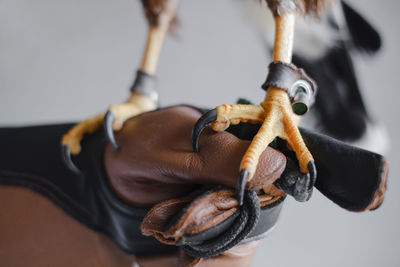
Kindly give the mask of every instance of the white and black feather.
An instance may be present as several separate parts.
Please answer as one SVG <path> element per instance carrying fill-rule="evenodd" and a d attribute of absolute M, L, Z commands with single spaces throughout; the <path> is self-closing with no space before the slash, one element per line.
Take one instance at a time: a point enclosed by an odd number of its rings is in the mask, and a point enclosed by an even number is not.
<path fill-rule="evenodd" d="M 331 4 L 320 19 L 316 20 L 311 17 L 304 17 L 296 19 L 296 27 L 293 51 L 293 63 L 299 67 L 304 68 L 309 75 L 315 80 L 319 88 L 314 108 L 311 109 L 317 120 L 317 127 L 324 133 L 344 141 L 355 142 L 366 136 L 367 130 L 373 128 L 371 120 L 361 94 L 351 54 L 358 51 L 372 53 L 378 51 L 381 45 L 381 41 L 378 31 L 350 6 L 342 1 L 338 1 Z M 246 1 L 250 17 L 256 20 L 265 41 L 268 45 L 265 50 L 271 54 L 274 35 L 274 23 L 272 13 L 267 11 L 267 5 L 258 1 Z"/>

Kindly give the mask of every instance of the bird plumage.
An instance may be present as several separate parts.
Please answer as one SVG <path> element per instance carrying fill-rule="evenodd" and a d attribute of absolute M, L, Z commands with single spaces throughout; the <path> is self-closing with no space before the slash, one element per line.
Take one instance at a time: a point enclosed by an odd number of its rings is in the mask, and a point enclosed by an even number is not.
<path fill-rule="evenodd" d="M 381 45 L 381 40 L 377 31 L 358 13 L 342 0 L 337 7 L 341 15 L 335 15 L 332 11 L 328 16 L 328 22 L 332 30 L 337 37 L 321 56 L 317 58 L 311 59 L 304 56 L 300 53 L 295 53 L 293 59 L 294 64 L 305 69 L 316 81 L 320 89 L 316 101 L 314 113 L 318 120 L 318 126 L 324 132 L 332 136 L 341 140 L 352 142 L 359 140 L 366 132 L 368 124 L 372 123 L 369 113 L 363 100 L 354 65 L 352 55 L 356 52 L 365 52 L 374 53 L 378 51 Z"/>
<path fill-rule="evenodd" d="M 279 16 L 284 13 L 291 12 L 295 12 L 301 15 L 307 15 L 311 16 L 318 17 L 322 14 L 323 10 L 330 0 L 265 0 L 274 16 Z"/>
<path fill-rule="evenodd" d="M 150 26 L 152 26 L 157 27 L 160 23 L 161 15 L 166 15 L 164 14 L 169 13 L 173 14 L 173 17 L 169 25 L 169 32 L 174 35 L 174 29 L 175 31 L 177 24 L 178 26 L 178 20 L 176 16 L 175 15 L 175 8 L 171 8 L 172 5 L 174 5 L 174 1 L 166 0 L 141 0 L 145 15 Z"/>

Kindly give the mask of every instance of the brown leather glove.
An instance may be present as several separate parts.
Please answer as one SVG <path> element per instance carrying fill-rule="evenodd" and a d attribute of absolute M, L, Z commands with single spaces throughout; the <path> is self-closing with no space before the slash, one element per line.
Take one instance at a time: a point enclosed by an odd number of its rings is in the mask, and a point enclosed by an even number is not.
<path fill-rule="evenodd" d="M 150 206 L 165 200 L 186 195 L 193 190 L 198 184 L 213 184 L 234 187 L 241 159 L 250 142 L 242 140 L 227 132 L 216 133 L 206 128 L 200 139 L 200 153 L 195 153 L 192 149 L 190 142 L 190 135 L 193 126 L 201 114 L 198 110 L 185 106 L 177 106 L 140 115 L 128 121 L 122 130 L 115 135 L 121 147 L 121 151 L 114 151 L 109 144 L 106 148 L 104 156 L 105 167 L 111 184 L 117 195 L 130 204 L 138 206 Z M 251 186 L 252 190 L 260 190 L 272 184 L 283 173 L 286 163 L 286 157 L 280 152 L 268 147 L 262 156 Z M 226 266 L 244 266 L 250 263 L 258 243 L 257 241 L 235 247 L 216 257 L 199 262 L 201 266 Z M 190 266 L 195 262 L 181 253 L 180 258 L 180 264 Z"/>
<path fill-rule="evenodd" d="M 194 152 L 190 143 L 191 130 L 201 113 L 193 108 L 184 106 L 177 106 L 143 114 L 128 121 L 122 130 L 115 135 L 121 147 L 120 151 L 114 151 L 109 144 L 106 147 L 104 156 L 105 168 L 111 184 L 115 191 L 124 201 L 137 206 L 151 206 L 164 200 L 185 195 L 192 190 L 196 184 L 213 184 L 234 187 L 236 180 L 241 159 L 250 142 L 241 140 L 227 132 L 216 133 L 209 129 L 205 129 L 200 140 L 200 150 L 198 154 Z M 286 162 L 285 156 L 280 152 L 268 147 L 262 155 L 251 188 L 256 190 L 271 184 L 279 177 L 285 168 Z"/>

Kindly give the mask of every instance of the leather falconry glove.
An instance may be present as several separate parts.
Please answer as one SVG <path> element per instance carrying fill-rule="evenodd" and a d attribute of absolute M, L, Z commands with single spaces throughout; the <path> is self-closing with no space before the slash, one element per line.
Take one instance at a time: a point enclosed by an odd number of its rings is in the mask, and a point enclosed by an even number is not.
<path fill-rule="evenodd" d="M 284 197 L 282 191 L 278 190 L 273 184 L 295 197 L 304 195 L 297 192 L 296 181 L 301 181 L 295 156 L 291 155 L 284 143 L 276 142 L 276 147 L 286 155 L 269 147 L 263 154 L 254 179 L 246 186 L 254 191 L 246 191 L 244 205 L 240 207 L 231 187 L 235 186 L 236 166 L 250 142 L 238 138 L 251 140 L 259 126 L 247 124 L 232 125 L 228 130 L 235 135 L 225 132 L 215 133 L 206 129 L 200 139 L 200 153 L 193 153 L 190 142 L 190 131 L 201 112 L 192 107 L 178 106 L 142 114 L 128 121 L 125 127 L 117 135 L 118 142 L 124 143 L 120 151 L 115 151 L 106 143 L 105 133 L 101 130 L 85 137 L 82 144 L 85 149 L 73 160 L 82 172 L 72 172 L 63 161 L 59 140 L 70 124 L 0 129 L 0 142 L 3 149 L 0 153 L 0 184 L 23 187 L 33 190 L 49 199 L 73 218 L 93 231 L 104 234 L 125 252 L 140 258 L 175 252 L 177 246 L 181 247 L 180 264 L 190 266 L 194 264 L 227 264 L 231 266 L 248 264 L 257 245 L 257 240 L 263 237 L 276 222 Z M 382 201 L 386 185 L 387 165 L 383 156 L 347 145 L 331 138 L 300 129 L 307 145 L 315 156 L 318 176 L 315 186 L 328 198 L 345 209 L 356 211 L 377 208 Z"/>
<path fill-rule="evenodd" d="M 210 130 L 204 133 L 200 139 L 201 153 L 194 153 L 190 141 L 191 130 L 194 124 L 201 115 L 200 111 L 191 107 L 179 106 L 146 113 L 135 117 L 127 122 L 122 130 L 115 135 L 122 149 L 116 152 L 110 145 L 106 146 L 104 156 L 105 167 L 111 186 L 119 197 L 129 204 L 145 207 L 159 203 L 147 214 L 142 224 L 142 234 L 152 235 L 156 232 L 164 232 L 162 228 L 170 224 L 170 229 L 165 231 L 164 237 L 156 238 L 161 242 L 185 248 L 180 253 L 180 266 L 204 266 L 211 263 L 216 266 L 244 266 L 249 265 L 260 239 L 276 223 L 285 194 L 272 185 L 281 175 L 286 165 L 286 156 L 270 147 L 262 155 L 262 160 L 257 169 L 255 179 L 247 185 L 260 194 L 254 194 L 252 199 L 257 207 L 267 205 L 266 212 L 251 216 L 241 214 L 238 202 L 233 191 L 236 181 L 237 166 L 251 141 L 242 140 L 227 132 L 217 133 Z M 208 242 L 233 228 L 234 224 L 245 229 L 236 229 L 234 234 L 230 233 L 229 236 L 238 236 L 233 240 L 217 242 Z M 256 227 L 259 217 L 264 218 L 264 224 Z M 199 254 L 187 252 L 194 247 Z M 206 255 L 203 250 L 214 251 L 213 253 Z M 260 212 L 250 210 L 250 214 Z M 270 194 L 265 195 L 263 188 Z M 188 242 L 193 246 L 187 247 Z M 249 237 L 250 232 L 254 233 Z"/>
<path fill-rule="evenodd" d="M 222 185 L 234 188 L 236 181 L 237 163 L 239 163 L 243 154 L 249 145 L 249 141 L 241 140 L 228 132 L 216 133 L 210 130 L 205 132 L 200 139 L 201 153 L 194 153 L 190 141 L 191 130 L 194 124 L 201 115 L 200 111 L 190 107 L 178 106 L 141 114 L 128 122 L 120 132 L 115 135 L 121 146 L 121 151 L 114 151 L 110 145 L 106 146 L 104 156 L 105 168 L 112 186 L 121 199 L 134 206 L 151 206 L 165 200 L 186 195 L 201 184 L 212 185 Z M 253 190 L 260 190 L 264 186 L 270 185 L 279 178 L 286 165 L 286 158 L 283 154 L 269 147 L 262 157 L 262 161 L 256 173 L 257 180 L 254 184 Z M 207 140 L 203 145 L 203 140 Z"/>
<path fill-rule="evenodd" d="M 63 153 L 59 141 L 65 131 L 70 128 L 70 124 L 7 128 L 0 128 L 0 144 L 3 149 L 0 153 L 0 185 L 11 185 L 33 190 L 50 200 L 75 220 L 95 232 L 103 234 L 115 243 L 120 249 L 128 254 L 136 256 L 140 265 L 146 266 L 153 260 L 160 260 L 162 255 L 175 255 L 175 263 L 178 258 L 177 247 L 163 244 L 153 238 L 142 234 L 140 226 L 146 214 L 161 215 L 150 211 L 149 207 L 160 202 L 176 199 L 176 205 L 170 206 L 174 209 L 184 206 L 197 199 L 191 209 L 175 218 L 177 222 L 185 222 L 191 224 L 193 233 L 211 228 L 218 231 L 227 229 L 232 224 L 241 226 L 235 228 L 237 233 L 235 240 L 226 240 L 224 250 L 229 250 L 219 256 L 203 260 L 203 264 L 211 261 L 216 265 L 244 266 L 250 262 L 258 242 L 252 239 L 246 244 L 237 245 L 253 228 L 261 214 L 257 213 L 260 203 L 269 203 L 273 197 L 267 198 L 248 193 L 251 197 L 247 203 L 254 204 L 239 209 L 234 191 L 228 187 L 234 187 L 236 180 L 236 167 L 250 142 L 242 140 L 227 132 L 219 133 L 206 130 L 200 139 L 201 153 L 194 153 L 190 141 L 191 129 L 202 113 L 193 107 L 177 106 L 142 114 L 131 119 L 115 137 L 122 146 L 119 151 L 113 150 L 106 140 L 104 131 L 100 130 L 85 137 L 82 141 L 82 152 L 72 159 L 81 172 L 72 172 L 62 157 Z M 286 156 L 270 147 L 262 155 L 262 162 L 257 170 L 252 188 L 260 192 L 265 184 L 269 188 L 285 169 Z M 194 225 L 191 210 L 202 209 L 204 203 L 208 205 L 204 210 L 204 224 Z M 267 228 L 273 226 L 279 213 L 282 201 L 267 211 L 273 220 L 265 220 Z M 72 232 L 66 233 L 88 245 L 92 242 L 89 235 L 74 236 Z M 194 259 L 181 253 L 180 264 L 192 263 Z M 91 259 L 96 253 L 96 246 L 87 246 L 87 254 Z M 192 243 L 197 240 L 196 247 L 201 248 L 202 236 L 193 236 Z M 253 237 L 263 233 L 266 229 L 253 230 Z M 180 237 L 191 238 L 187 234 L 187 226 Z M 215 231 L 209 231 L 204 237 L 215 236 Z M 281 191 L 277 190 L 277 198 L 283 199 Z M 39 243 L 40 249 L 46 249 L 46 243 Z M 64 251 L 65 255 L 72 255 L 72 249 Z M 178 225 L 172 220 L 167 220 L 172 225 Z M 11 252 L 8 259 L 13 261 Z M 253 211 L 253 216 L 246 215 Z M 207 187 L 203 184 L 216 186 Z"/>
<path fill-rule="evenodd" d="M 246 140 L 251 140 L 259 126 L 251 124 L 240 124 L 227 130 L 231 133 L 224 132 L 216 134 L 208 129 L 200 140 L 201 153 L 193 154 L 188 143 L 190 127 L 202 112 L 190 107 L 174 107 L 141 115 L 128 122 L 126 126 L 117 136 L 119 142 L 124 143 L 124 149 L 118 152 L 107 146 L 105 150 L 105 166 L 112 186 L 124 201 L 137 206 L 144 206 L 159 203 L 148 212 L 141 225 L 142 234 L 151 235 L 163 243 L 181 247 L 180 262 L 181 266 L 206 265 L 219 259 L 214 263 L 241 266 L 249 264 L 256 247 L 257 240 L 262 238 L 276 222 L 284 196 L 274 185 L 301 201 L 297 196 L 311 197 L 303 192 L 296 193 L 296 183 L 303 180 L 294 154 L 282 140 L 277 140 L 274 145 L 286 155 L 287 159 L 279 152 L 269 147 L 264 153 L 254 179 L 246 187 L 254 191 L 251 198 L 251 191 L 247 191 L 245 207 L 240 207 L 232 190 L 225 187 L 209 187 L 199 188 L 199 184 L 235 186 L 236 165 L 249 144 Z M 338 205 L 348 210 L 357 211 L 375 209 L 382 203 L 386 185 L 387 165 L 383 157 L 377 154 L 347 145 L 328 137 L 301 129 L 307 144 L 317 156 L 317 167 L 320 174 L 316 186 L 320 191 Z M 252 216 L 258 212 L 253 206 L 261 206 L 260 214 Z M 167 125 L 164 124 L 167 117 L 174 117 Z M 237 255 L 247 255 L 238 262 Z M 246 217 L 247 222 L 243 222 L 242 216 Z M 357 166 L 363 166 L 363 172 Z"/>

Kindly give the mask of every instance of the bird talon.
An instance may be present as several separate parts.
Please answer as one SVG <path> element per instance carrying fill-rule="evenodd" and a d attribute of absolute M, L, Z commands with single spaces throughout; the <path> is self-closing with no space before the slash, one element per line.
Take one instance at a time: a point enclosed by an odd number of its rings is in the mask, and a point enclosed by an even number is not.
<path fill-rule="evenodd" d="M 317 172 L 315 164 L 313 160 L 310 160 L 307 165 L 307 169 L 308 169 L 310 175 L 310 179 L 311 183 L 310 184 L 310 188 L 312 188 L 315 184 L 317 176 Z"/>
<path fill-rule="evenodd" d="M 298 166 L 292 162 L 288 162 L 286 169 L 279 179 L 274 184 L 280 189 L 286 193 L 292 196 L 297 201 L 301 202 L 305 202 L 309 200 L 312 194 L 316 178 L 316 171 L 314 161 L 310 161 L 308 164 L 309 168 L 309 173 L 302 173 L 298 170 Z"/>
<path fill-rule="evenodd" d="M 70 149 L 68 145 L 62 145 L 61 149 L 62 155 L 62 157 L 63 161 L 67 168 L 76 173 L 80 173 L 80 171 L 78 167 L 76 166 L 72 160 L 71 155 Z"/>
<path fill-rule="evenodd" d="M 108 110 L 105 115 L 104 118 L 104 122 L 103 124 L 107 139 L 113 148 L 114 150 L 118 151 L 119 149 L 119 147 L 116 141 L 113 128 L 113 124 L 115 119 L 115 117 L 112 111 Z"/>
<path fill-rule="evenodd" d="M 293 196 L 297 201 L 301 202 L 305 202 L 309 200 L 312 194 L 313 188 L 311 181 L 309 172 L 305 174 L 302 174 L 294 185 Z"/>
<path fill-rule="evenodd" d="M 192 146 L 194 151 L 197 152 L 199 151 L 198 145 L 198 141 L 201 133 L 206 126 L 210 123 L 216 121 L 217 117 L 217 111 L 216 109 L 212 109 L 202 115 L 198 120 L 194 126 L 192 130 L 191 139 Z"/>
<path fill-rule="evenodd" d="M 235 190 L 237 198 L 239 202 L 239 205 L 242 206 L 243 204 L 244 194 L 245 188 L 249 175 L 249 174 L 248 170 L 244 169 L 240 171 L 239 174 L 236 185 Z"/>

